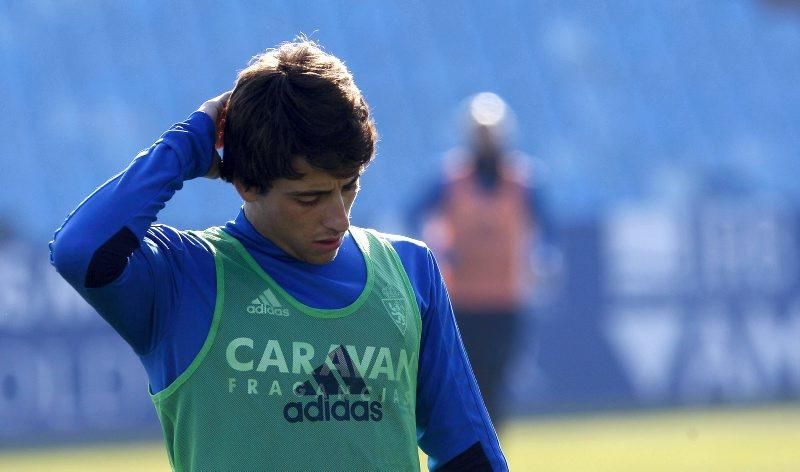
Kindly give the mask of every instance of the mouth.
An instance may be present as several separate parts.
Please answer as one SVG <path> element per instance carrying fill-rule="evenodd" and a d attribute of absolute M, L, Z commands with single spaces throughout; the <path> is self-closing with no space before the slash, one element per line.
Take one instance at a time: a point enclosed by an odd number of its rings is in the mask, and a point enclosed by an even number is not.
<path fill-rule="evenodd" d="M 343 241 L 343 236 L 337 236 L 339 237 L 316 240 L 312 243 L 316 246 L 322 249 L 327 250 L 331 250 L 338 249 L 341 245 Z"/>

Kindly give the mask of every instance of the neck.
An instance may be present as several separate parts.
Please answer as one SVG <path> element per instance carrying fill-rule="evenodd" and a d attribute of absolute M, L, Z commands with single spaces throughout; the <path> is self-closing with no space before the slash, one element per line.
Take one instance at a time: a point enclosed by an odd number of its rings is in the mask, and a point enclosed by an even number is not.
<path fill-rule="evenodd" d="M 499 155 L 478 155 L 475 164 L 475 166 L 477 177 L 482 186 L 486 188 L 491 188 L 495 187 L 499 179 L 500 171 L 500 159 Z"/>

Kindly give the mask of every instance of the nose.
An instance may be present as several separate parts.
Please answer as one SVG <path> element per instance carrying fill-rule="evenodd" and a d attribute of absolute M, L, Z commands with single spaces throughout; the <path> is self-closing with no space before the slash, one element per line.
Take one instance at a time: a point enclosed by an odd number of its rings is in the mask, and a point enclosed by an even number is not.
<path fill-rule="evenodd" d="M 330 203 L 326 208 L 323 221 L 323 225 L 327 228 L 340 234 L 346 232 L 349 228 L 349 208 L 342 195 L 338 195 L 330 199 Z"/>

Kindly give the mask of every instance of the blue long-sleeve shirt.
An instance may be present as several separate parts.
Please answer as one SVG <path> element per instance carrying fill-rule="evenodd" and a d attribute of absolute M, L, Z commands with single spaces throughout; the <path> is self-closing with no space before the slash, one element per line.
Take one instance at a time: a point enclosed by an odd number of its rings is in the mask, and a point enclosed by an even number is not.
<path fill-rule="evenodd" d="M 216 293 L 213 253 L 200 238 L 167 226 L 154 224 L 158 213 L 185 181 L 204 175 L 210 166 L 213 149 L 214 123 L 207 114 L 196 112 L 164 133 L 150 148 L 140 153 L 126 169 L 97 189 L 70 214 L 51 242 L 51 261 L 60 273 L 134 349 L 147 371 L 152 393 L 164 389 L 189 366 L 202 347 L 211 325 Z M 487 461 L 495 471 L 508 469 L 460 340 L 447 292 L 434 258 L 424 243 L 399 236 L 389 236 L 411 281 L 422 318 L 417 400 L 418 445 L 429 455 L 430 468 L 487 468 Z M 264 270 L 293 296 L 308 306 L 327 309 L 350 305 L 362 291 L 367 277 L 364 260 L 351 237 L 346 237 L 337 257 L 329 264 L 315 265 L 296 260 L 256 231 L 241 210 L 236 218 L 225 225 L 225 230 L 239 240 Z"/>

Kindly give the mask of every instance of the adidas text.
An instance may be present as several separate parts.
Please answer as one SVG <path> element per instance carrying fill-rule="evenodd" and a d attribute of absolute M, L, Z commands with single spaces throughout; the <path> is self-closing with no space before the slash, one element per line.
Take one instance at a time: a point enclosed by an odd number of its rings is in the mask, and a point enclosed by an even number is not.
<path fill-rule="evenodd" d="M 247 312 L 251 314 L 266 314 L 278 316 L 289 316 L 289 311 L 287 308 L 283 308 L 264 305 L 262 303 L 257 305 L 249 305 L 247 308 Z"/>
<path fill-rule="evenodd" d="M 303 402 L 288 402 L 283 409 L 284 418 L 290 423 L 296 423 L 306 421 L 312 422 L 323 421 L 381 421 L 383 416 L 382 405 L 379 401 L 369 402 L 362 400 L 352 402 L 348 399 L 332 401 L 320 394 L 315 401 Z"/>
<path fill-rule="evenodd" d="M 289 317 L 289 310 L 283 307 L 278 299 L 270 288 L 267 288 L 253 300 L 247 308 L 247 312 L 251 314 L 267 314 L 277 316 Z"/>

